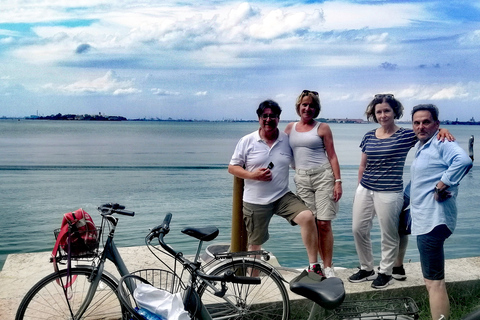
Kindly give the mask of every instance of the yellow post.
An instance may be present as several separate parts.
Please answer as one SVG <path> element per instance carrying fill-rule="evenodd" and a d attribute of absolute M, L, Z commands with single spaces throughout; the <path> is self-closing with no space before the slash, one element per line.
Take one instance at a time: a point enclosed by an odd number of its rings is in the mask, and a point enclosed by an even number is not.
<path fill-rule="evenodd" d="M 230 252 L 236 252 L 247 251 L 247 236 L 244 224 L 243 217 L 243 191 L 244 183 L 243 179 L 234 176 L 233 189 L 232 217 L 232 228 L 231 241 Z"/>

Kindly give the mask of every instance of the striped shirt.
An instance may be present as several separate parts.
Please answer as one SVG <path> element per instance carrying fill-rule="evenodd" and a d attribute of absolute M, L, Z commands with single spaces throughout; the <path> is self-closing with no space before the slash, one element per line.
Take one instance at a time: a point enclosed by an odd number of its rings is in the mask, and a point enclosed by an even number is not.
<path fill-rule="evenodd" d="M 365 188 L 375 191 L 384 191 L 399 192 L 403 191 L 403 170 L 406 158 L 409 151 L 417 142 L 417 138 L 412 129 L 399 128 L 391 137 L 383 139 L 378 139 L 375 135 L 376 128 L 365 134 L 360 145 L 361 151 L 367 155 L 367 161 L 365 170 L 360 183 Z"/>

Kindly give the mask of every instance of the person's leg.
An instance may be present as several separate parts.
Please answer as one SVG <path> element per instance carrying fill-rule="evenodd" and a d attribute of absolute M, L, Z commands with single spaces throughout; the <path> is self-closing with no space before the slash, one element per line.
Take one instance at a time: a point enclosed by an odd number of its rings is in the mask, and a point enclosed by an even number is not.
<path fill-rule="evenodd" d="M 307 251 L 308 258 L 310 263 L 316 263 L 318 260 L 317 256 L 318 248 L 318 238 L 317 231 L 313 214 L 310 210 L 306 210 L 301 212 L 293 218 L 293 222 L 299 225 L 301 233 L 302 240 Z"/>
<path fill-rule="evenodd" d="M 372 271 L 374 267 L 374 261 L 371 242 L 370 232 L 375 214 L 375 210 L 373 204 L 372 191 L 368 190 L 359 184 L 356 191 L 353 205 L 352 216 L 352 230 L 355 242 L 356 249 L 360 264 L 360 270 Z"/>
<path fill-rule="evenodd" d="M 275 202 L 275 214 L 285 218 L 292 225 L 299 225 L 301 233 L 302 240 L 306 249 L 310 265 L 318 262 L 318 238 L 314 215 L 305 205 L 299 197 L 291 192 L 289 192 Z"/>
<path fill-rule="evenodd" d="M 393 266 L 392 273 L 392 277 L 396 280 L 403 281 L 407 279 L 406 273 L 404 268 L 403 265 L 408 244 L 409 239 L 409 235 L 400 235 L 398 253 Z"/>
<path fill-rule="evenodd" d="M 445 280 L 432 280 L 424 279 L 429 296 L 430 309 L 433 320 L 438 320 L 443 315 L 445 319 L 449 319 L 450 311 L 450 307 L 449 300 L 446 288 Z"/>
<path fill-rule="evenodd" d="M 296 173 L 294 177 L 294 181 L 296 186 L 296 194 L 304 203 L 307 208 L 315 215 L 315 209 L 316 211 L 315 202 L 315 194 L 311 182 L 310 175 L 304 174 Z M 322 253 L 320 251 L 320 247 L 318 247 L 319 253 L 320 257 L 322 257 Z M 318 231 L 316 230 L 314 231 L 317 232 L 317 238 L 320 242 Z M 307 251 L 308 254 L 308 248 Z M 302 238 L 303 240 L 303 235 Z M 318 257 L 317 260 L 318 262 Z"/>
<path fill-rule="evenodd" d="M 273 205 L 260 205 L 243 202 L 243 218 L 245 225 L 247 233 L 248 239 L 248 251 L 254 251 L 261 250 L 262 244 L 266 242 L 269 238 L 268 227 L 270 221 L 273 214 Z"/>
<path fill-rule="evenodd" d="M 333 248 L 334 240 L 331 220 L 336 219 L 336 215 L 338 211 L 338 202 L 335 202 L 333 196 L 334 185 L 335 185 L 333 172 L 329 164 L 319 168 L 319 171 L 311 175 L 311 184 L 314 191 L 314 201 L 315 203 L 313 212 L 316 218 L 319 242 L 318 246 L 320 255 L 324 263 L 324 268 L 333 268 Z"/>
<path fill-rule="evenodd" d="M 403 264 L 406 253 L 407 247 L 408 247 L 409 235 L 400 235 L 399 244 L 398 248 L 399 247 L 397 256 L 394 263 L 394 267 L 401 267 Z"/>
<path fill-rule="evenodd" d="M 318 231 L 318 246 L 319 252 L 325 268 L 332 267 L 333 249 L 334 240 L 332 228 L 330 220 L 316 220 L 317 227 Z"/>
<path fill-rule="evenodd" d="M 440 225 L 435 227 L 429 234 L 417 235 L 417 245 L 420 255 L 420 259 L 422 272 L 429 296 L 429 300 L 432 317 L 433 320 L 438 320 L 442 314 L 448 319 L 450 311 L 448 296 L 445 284 L 445 268 L 444 245 L 445 240 L 451 235 L 451 232 L 446 225 Z"/>
<path fill-rule="evenodd" d="M 377 213 L 381 234 L 381 259 L 379 272 L 387 275 L 391 275 L 394 264 L 398 254 L 399 246 L 399 239 L 398 228 L 399 216 L 403 203 L 403 192 L 374 192 L 374 202 L 375 210 Z"/>

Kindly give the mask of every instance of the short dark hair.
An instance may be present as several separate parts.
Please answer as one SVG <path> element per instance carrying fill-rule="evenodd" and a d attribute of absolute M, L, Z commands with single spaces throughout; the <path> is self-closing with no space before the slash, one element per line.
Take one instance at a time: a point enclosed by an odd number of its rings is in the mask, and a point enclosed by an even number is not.
<path fill-rule="evenodd" d="M 367 117 L 367 120 L 372 120 L 378 124 L 375 114 L 375 106 L 384 102 L 389 104 L 395 114 L 394 119 L 399 119 L 403 116 L 403 112 L 404 108 L 400 101 L 394 98 L 393 94 L 377 94 L 374 98 L 368 105 L 365 113 Z"/>
<path fill-rule="evenodd" d="M 420 104 L 415 106 L 414 106 L 411 113 L 413 120 L 413 115 L 418 111 L 429 111 L 431 114 L 433 120 L 435 121 L 439 121 L 438 115 L 439 117 L 439 111 L 435 104 Z"/>
<path fill-rule="evenodd" d="M 264 112 L 265 109 L 270 108 L 274 114 L 278 115 L 279 117 L 282 111 L 278 103 L 272 100 L 266 100 L 262 102 L 261 102 L 258 107 L 256 111 L 257 114 L 259 118 L 261 117 Z"/>

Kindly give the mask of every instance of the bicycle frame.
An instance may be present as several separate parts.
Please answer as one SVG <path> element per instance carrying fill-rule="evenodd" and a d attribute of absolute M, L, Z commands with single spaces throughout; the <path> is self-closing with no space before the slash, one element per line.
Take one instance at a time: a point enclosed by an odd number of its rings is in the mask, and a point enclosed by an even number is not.
<path fill-rule="evenodd" d="M 235 295 L 228 295 L 225 283 L 234 283 L 252 285 L 257 285 L 261 283 L 261 279 L 254 276 L 240 276 L 233 273 L 227 273 L 220 275 L 215 275 L 215 271 L 219 270 L 226 263 L 222 261 L 228 259 L 227 264 L 234 261 L 252 261 L 252 265 L 258 264 L 262 264 L 280 279 L 286 282 L 277 270 L 276 270 L 268 264 L 259 259 L 248 257 L 264 256 L 267 254 L 265 251 L 221 254 L 215 256 L 213 260 L 203 267 L 214 266 L 205 273 L 200 260 L 200 254 L 204 241 L 209 241 L 214 239 L 218 233 L 217 227 L 193 228 L 186 228 L 182 232 L 199 240 L 196 254 L 193 260 L 186 259 L 181 252 L 177 252 L 171 247 L 164 242 L 163 238 L 169 231 L 169 225 L 172 214 L 167 214 L 162 225 L 152 229 L 149 235 L 146 236 L 146 243 L 153 255 L 169 269 L 174 273 L 177 274 L 176 270 L 172 270 L 160 257 L 156 255 L 153 249 L 163 252 L 162 249 L 171 256 L 182 266 L 183 270 L 188 272 L 189 276 L 184 295 L 184 304 L 186 309 L 196 319 L 211 320 L 212 317 L 203 302 L 200 296 L 207 287 L 213 289 L 213 295 L 221 298 L 233 308 L 237 308 L 238 301 L 234 300 Z M 150 241 L 154 238 L 158 238 L 161 249 L 152 245 Z M 124 276 L 121 281 L 126 280 Z M 220 262 L 215 266 L 215 262 Z"/>

